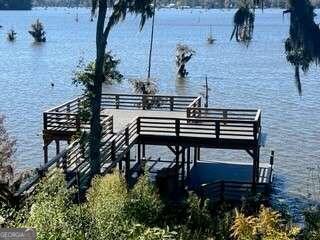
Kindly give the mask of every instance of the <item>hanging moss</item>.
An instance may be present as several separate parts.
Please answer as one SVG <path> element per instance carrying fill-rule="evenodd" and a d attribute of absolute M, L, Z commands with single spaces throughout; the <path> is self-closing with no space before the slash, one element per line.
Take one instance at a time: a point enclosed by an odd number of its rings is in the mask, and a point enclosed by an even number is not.
<path fill-rule="evenodd" d="M 318 25 L 314 22 L 314 18 L 316 15 L 314 12 L 314 8 L 311 4 L 309 0 L 289 0 L 290 6 L 288 10 L 284 11 L 284 14 L 289 13 L 290 15 L 290 25 L 289 36 L 285 43 L 285 49 L 287 61 L 293 65 L 295 69 L 295 79 L 298 91 L 301 96 L 302 90 L 300 78 L 300 69 L 306 73 L 312 63 L 318 64 L 320 57 L 320 29 Z"/>

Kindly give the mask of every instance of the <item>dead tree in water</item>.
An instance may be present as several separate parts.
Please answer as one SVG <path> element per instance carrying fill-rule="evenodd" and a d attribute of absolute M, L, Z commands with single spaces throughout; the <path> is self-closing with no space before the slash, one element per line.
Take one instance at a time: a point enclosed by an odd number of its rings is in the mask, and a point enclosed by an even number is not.
<path fill-rule="evenodd" d="M 7 33 L 7 37 L 8 41 L 12 41 L 11 42 L 15 40 L 16 38 L 17 33 L 12 29 L 8 31 L 10 32 Z"/>
<path fill-rule="evenodd" d="M 178 77 L 183 78 L 185 78 L 188 74 L 188 72 L 186 70 L 186 65 L 190 60 L 195 53 L 195 51 L 187 46 L 187 45 L 178 44 L 176 48 L 176 59 L 177 73 Z"/>
<path fill-rule="evenodd" d="M 34 38 L 35 42 L 46 42 L 46 32 L 44 30 L 43 24 L 37 18 L 37 21 L 31 25 L 31 29 L 32 30 L 28 31 L 31 35 Z"/>
<path fill-rule="evenodd" d="M 236 42 L 243 42 L 247 47 L 252 39 L 253 34 L 255 17 L 254 10 L 250 9 L 255 7 L 255 5 L 251 6 L 251 1 L 245 0 L 242 1 L 240 1 L 240 6 L 238 10 L 236 12 L 233 19 L 234 27 L 233 31 L 230 38 L 231 41 L 235 35 Z"/>

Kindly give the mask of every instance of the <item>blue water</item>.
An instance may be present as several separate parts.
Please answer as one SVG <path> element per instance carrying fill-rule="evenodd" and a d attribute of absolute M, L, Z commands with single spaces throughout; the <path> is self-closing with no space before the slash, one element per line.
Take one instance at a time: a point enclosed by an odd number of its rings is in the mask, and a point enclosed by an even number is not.
<path fill-rule="evenodd" d="M 320 92 L 319 68 L 312 67 L 307 75 L 302 77 L 303 85 L 303 97 L 298 96 L 293 79 L 293 68 L 286 62 L 283 43 L 288 34 L 289 21 L 287 16 L 283 17 L 281 10 L 266 9 L 263 13 L 257 11 L 254 39 L 249 48 L 229 40 L 232 29 L 232 21 L 233 11 L 224 10 L 161 10 L 157 12 L 156 19 L 152 75 L 156 80 L 162 93 L 169 94 L 178 94 L 197 95 L 203 90 L 204 76 L 208 76 L 210 88 L 210 101 L 212 107 L 222 107 L 261 108 L 263 112 L 263 131 L 269 134 L 267 146 L 262 149 L 262 159 L 267 160 L 271 149 L 276 151 L 276 197 L 290 203 L 293 209 L 300 208 L 299 199 L 307 194 L 310 183 L 308 169 L 319 165 L 320 157 L 319 139 L 320 135 L 319 121 L 320 117 L 320 106 L 318 99 Z M 39 166 L 42 161 L 42 139 L 41 135 L 43 111 L 80 93 L 80 89 L 72 85 L 72 75 L 80 59 L 91 60 L 95 55 L 95 22 L 90 22 L 90 9 L 55 9 L 37 9 L 30 11 L 0 11 L 0 25 L 4 26 L 0 31 L 0 48 L 1 60 L 0 83 L 0 112 L 7 116 L 7 125 L 10 132 L 18 140 L 18 150 L 16 157 L 20 168 Z M 150 21 L 140 33 L 138 28 L 139 18 L 129 17 L 125 22 L 118 25 L 110 35 L 109 48 L 121 61 L 120 70 L 125 76 L 146 77 L 150 35 Z M 177 43 L 189 44 L 197 53 L 188 64 L 189 79 L 183 81 L 175 79 L 175 48 Z M 215 150 L 202 155 L 204 159 L 236 161 L 251 161 L 245 153 L 235 151 Z M 27 31 L 38 17 L 44 23 L 48 42 L 39 45 L 34 44 Z M 130 84 L 125 80 L 122 84 L 104 88 L 109 92 L 131 92 Z M 6 41 L 6 33 L 12 26 L 18 34 L 16 42 L 12 43 Z M 209 25 L 213 25 L 213 33 L 217 41 L 214 45 L 207 45 L 206 40 L 209 30 Z M 79 22 L 74 21 L 78 12 Z M 49 85 L 55 83 L 53 88 Z"/>

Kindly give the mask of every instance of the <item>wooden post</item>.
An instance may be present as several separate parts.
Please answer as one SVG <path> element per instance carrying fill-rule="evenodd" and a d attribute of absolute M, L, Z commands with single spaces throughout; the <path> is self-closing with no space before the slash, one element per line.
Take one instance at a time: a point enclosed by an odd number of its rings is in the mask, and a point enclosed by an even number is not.
<path fill-rule="evenodd" d="M 129 127 L 126 127 L 125 132 L 125 141 L 127 146 L 129 146 Z"/>
<path fill-rule="evenodd" d="M 141 128 L 140 117 L 138 117 L 137 120 L 137 134 L 140 134 Z"/>
<path fill-rule="evenodd" d="M 80 120 L 80 116 L 78 113 L 76 116 L 76 131 L 80 131 L 81 124 Z"/>
<path fill-rule="evenodd" d="M 177 144 L 175 147 L 175 152 L 176 164 L 178 170 L 179 168 L 179 147 Z"/>
<path fill-rule="evenodd" d="M 274 157 L 275 153 L 273 149 L 271 152 L 270 159 L 270 165 L 273 166 L 274 164 Z"/>
<path fill-rule="evenodd" d="M 121 174 L 123 169 L 122 159 L 122 157 L 119 161 L 118 166 L 119 164 L 119 170 Z"/>
<path fill-rule="evenodd" d="M 186 150 L 183 146 L 182 148 L 182 162 L 181 166 L 182 165 L 181 172 L 182 180 L 181 178 L 182 182 L 182 186 L 184 189 L 185 183 L 185 150 Z"/>
<path fill-rule="evenodd" d="M 116 160 L 115 147 L 115 141 L 113 140 L 111 144 L 111 161 L 115 161 Z"/>
<path fill-rule="evenodd" d="M 48 145 L 46 142 L 43 147 L 44 153 L 44 163 L 47 164 L 48 162 Z"/>
<path fill-rule="evenodd" d="M 146 158 L 146 145 L 144 144 L 142 144 L 142 158 Z"/>
<path fill-rule="evenodd" d="M 193 164 L 196 165 L 197 163 L 197 147 L 194 147 L 194 159 Z"/>
<path fill-rule="evenodd" d="M 190 175 L 190 147 L 188 147 L 187 150 L 187 179 Z"/>
<path fill-rule="evenodd" d="M 47 124 L 47 115 L 48 115 L 45 111 L 43 114 L 43 123 L 44 127 L 43 125 L 44 130 L 47 130 L 48 125 Z"/>
<path fill-rule="evenodd" d="M 255 122 L 253 128 L 254 140 L 257 141 L 258 139 L 258 122 Z"/>
<path fill-rule="evenodd" d="M 137 151 L 138 159 L 138 164 L 141 165 L 141 145 L 142 144 L 138 143 L 138 153 Z"/>
<path fill-rule="evenodd" d="M 220 121 L 215 121 L 215 134 L 217 139 L 221 138 L 220 137 Z"/>
<path fill-rule="evenodd" d="M 119 109 L 120 105 L 120 100 L 119 95 L 116 95 L 115 98 L 115 103 L 116 107 L 115 105 L 116 109 Z"/>
<path fill-rule="evenodd" d="M 191 111 L 189 107 L 187 109 L 187 118 L 190 118 L 191 116 Z"/>
<path fill-rule="evenodd" d="M 224 110 L 222 111 L 223 119 L 227 119 L 228 117 L 227 110 Z"/>
<path fill-rule="evenodd" d="M 62 161 L 62 168 L 64 173 L 67 173 L 67 165 L 68 153 L 67 153 L 63 156 Z"/>
<path fill-rule="evenodd" d="M 59 140 L 55 140 L 56 144 L 56 154 L 57 156 L 60 152 L 60 141 Z"/>
<path fill-rule="evenodd" d="M 174 111 L 174 97 L 172 96 L 170 96 L 170 111 Z"/>
<path fill-rule="evenodd" d="M 127 180 L 129 179 L 130 169 L 130 149 L 129 149 L 126 155 L 125 160 L 125 176 Z"/>
<path fill-rule="evenodd" d="M 177 138 L 179 136 L 180 132 L 180 119 L 176 119 L 175 122 L 175 131 Z"/>
<path fill-rule="evenodd" d="M 147 96 L 143 94 L 142 97 L 142 109 L 145 110 L 146 109 L 147 101 Z"/>
<path fill-rule="evenodd" d="M 67 113 L 71 113 L 70 112 L 70 104 L 67 104 L 66 109 Z M 70 119 L 70 115 L 68 114 L 66 115 L 68 116 L 66 116 L 68 120 Z"/>
<path fill-rule="evenodd" d="M 259 179 L 259 147 L 257 146 L 253 151 L 253 163 L 252 180 L 252 189 L 253 193 L 256 193 L 256 186 Z"/>

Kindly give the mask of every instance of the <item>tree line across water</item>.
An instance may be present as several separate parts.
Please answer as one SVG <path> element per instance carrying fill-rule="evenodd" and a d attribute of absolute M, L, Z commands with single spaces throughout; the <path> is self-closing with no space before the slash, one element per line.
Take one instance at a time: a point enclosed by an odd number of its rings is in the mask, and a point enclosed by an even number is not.
<path fill-rule="evenodd" d="M 0 0 L 0 10 L 31 10 L 32 6 L 37 7 L 91 7 L 91 0 Z M 176 7 L 183 6 L 197 7 L 210 8 L 235 8 L 239 5 L 237 0 L 157 0 L 157 5 L 160 7 L 168 6 L 170 4 L 175 4 Z M 287 8 L 287 0 L 267 0 L 263 2 L 266 8 Z M 320 7 L 320 0 L 312 0 L 311 3 L 316 7 Z M 111 2 L 113 0 L 108 0 Z"/>
<path fill-rule="evenodd" d="M 0 10 L 31 10 L 32 6 L 32 1 L 30 0 L 0 0 Z"/>

